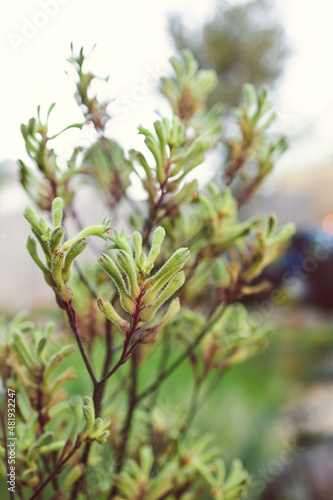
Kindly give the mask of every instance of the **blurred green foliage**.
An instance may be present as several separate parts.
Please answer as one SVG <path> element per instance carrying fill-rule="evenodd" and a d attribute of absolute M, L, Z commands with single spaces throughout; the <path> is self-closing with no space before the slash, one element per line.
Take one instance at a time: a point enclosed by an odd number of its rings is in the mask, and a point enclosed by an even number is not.
<path fill-rule="evenodd" d="M 209 104 L 221 102 L 228 106 L 236 106 L 240 99 L 244 82 L 250 81 L 257 87 L 264 82 L 272 87 L 281 74 L 288 49 L 285 32 L 277 14 L 275 4 L 270 0 L 259 0 L 237 1 L 217 0 L 214 4 L 214 11 L 211 17 L 202 27 L 193 29 L 189 28 L 184 20 L 178 16 L 174 16 L 170 19 L 169 28 L 175 46 L 180 51 L 186 48 L 191 50 L 202 68 L 214 68 L 219 78 L 218 85 L 209 98 Z"/>

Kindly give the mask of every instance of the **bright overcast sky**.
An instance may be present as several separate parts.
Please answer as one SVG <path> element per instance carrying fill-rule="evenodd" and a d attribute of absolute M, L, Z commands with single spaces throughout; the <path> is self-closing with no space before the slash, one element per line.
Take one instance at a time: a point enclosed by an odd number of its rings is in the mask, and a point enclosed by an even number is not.
<path fill-rule="evenodd" d="M 81 117 L 73 100 L 73 84 L 65 73 L 70 43 L 77 47 L 83 46 L 90 48 L 97 43 L 92 62 L 93 69 L 100 75 L 110 74 L 110 78 L 105 95 L 123 100 L 137 87 L 146 88 L 145 96 L 137 90 L 137 97 L 125 120 L 118 112 L 114 124 L 114 134 L 127 147 L 132 146 L 136 127 L 141 122 L 149 126 L 152 119 L 156 119 L 155 109 L 162 109 L 163 104 L 151 90 L 156 78 L 168 69 L 167 60 L 173 50 L 166 31 L 167 15 L 173 12 L 184 13 L 188 24 L 197 24 L 213 11 L 214 0 L 184 0 L 67 0 L 15 0 L 4 5 L 1 19 L 3 76 L 1 80 L 2 92 L 1 142 L 0 161 L 6 158 L 14 159 L 24 156 L 24 147 L 19 131 L 20 122 L 25 122 L 35 114 L 36 106 L 40 103 L 44 112 L 53 101 L 57 103 L 52 122 L 55 131 L 74 121 L 80 121 Z M 318 0 L 314 3 L 301 0 L 276 0 L 294 54 L 290 57 L 277 97 L 277 108 L 280 112 L 282 123 L 290 132 L 306 123 L 310 125 L 307 139 L 294 146 L 283 161 L 284 167 L 293 166 L 300 167 L 316 160 L 325 161 L 333 157 L 332 133 L 333 93 L 333 76 L 331 55 L 333 46 L 333 0 Z M 77 138 L 74 131 L 69 133 L 60 147 L 69 148 Z M 46 15 L 46 10 L 51 8 L 51 3 L 56 11 Z M 31 38 L 24 44 L 23 36 Z M 242 0 L 224 0 L 229 3 Z M 37 29 L 31 23 L 41 25 Z"/>

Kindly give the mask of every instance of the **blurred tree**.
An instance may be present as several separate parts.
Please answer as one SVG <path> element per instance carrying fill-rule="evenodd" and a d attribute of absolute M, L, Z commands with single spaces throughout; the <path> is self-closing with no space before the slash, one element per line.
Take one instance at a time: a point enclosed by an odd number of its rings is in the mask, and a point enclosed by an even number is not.
<path fill-rule="evenodd" d="M 192 52 L 202 68 L 213 67 L 218 74 L 219 82 L 217 87 L 210 97 L 210 104 L 217 102 L 222 102 L 230 106 L 236 106 L 242 95 L 242 84 L 247 81 L 253 83 L 256 87 L 263 83 L 273 85 L 281 73 L 288 51 L 285 32 L 276 15 L 274 4 L 271 0 L 254 0 L 250 1 L 228 0 L 216 0 L 214 17 L 196 31 L 191 31 L 180 17 L 176 15 L 170 18 L 169 29 L 177 51 L 188 47 Z"/>

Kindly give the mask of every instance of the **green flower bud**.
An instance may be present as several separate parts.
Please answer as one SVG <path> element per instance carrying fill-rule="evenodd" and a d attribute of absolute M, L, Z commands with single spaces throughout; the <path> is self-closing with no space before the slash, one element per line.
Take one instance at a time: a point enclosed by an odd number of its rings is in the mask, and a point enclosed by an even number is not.
<path fill-rule="evenodd" d="M 136 231 L 136 232 L 133 233 L 132 238 L 133 243 L 135 251 L 135 260 L 137 267 L 139 267 L 138 262 L 139 262 L 139 258 L 142 252 L 142 237 L 140 233 Z"/>
<path fill-rule="evenodd" d="M 153 287 L 151 287 L 153 283 L 149 280 L 145 281 L 145 289 L 147 290 L 143 297 L 142 303 L 145 305 L 151 304 L 155 299 L 158 295 L 163 287 L 170 281 L 172 277 L 180 271 L 184 267 L 180 263 L 178 266 L 161 276 L 160 278 Z"/>
<path fill-rule="evenodd" d="M 110 240 L 114 242 L 115 243 L 106 249 L 119 249 L 124 251 L 130 256 L 132 256 L 132 252 L 128 242 L 129 237 L 125 237 L 124 229 L 119 236 L 119 233 L 115 230 L 114 230 L 115 236 L 116 237 L 109 237 Z"/>
<path fill-rule="evenodd" d="M 120 295 L 120 302 L 122 306 L 123 309 L 131 314 L 133 314 L 135 310 L 135 302 L 132 298 L 127 295 Z"/>
<path fill-rule="evenodd" d="M 146 292 L 143 296 L 142 300 L 142 304 L 146 306 L 152 304 L 152 303 L 155 299 L 163 286 L 170 279 L 171 279 L 172 276 L 168 276 L 168 278 L 165 282 L 165 283 L 158 287 L 159 283 L 152 288 L 147 291 Z"/>
<path fill-rule="evenodd" d="M 34 238 L 28 236 L 27 244 L 26 247 L 30 255 L 34 261 L 41 270 L 43 272 L 44 278 L 46 282 L 49 286 L 53 288 L 55 287 L 55 283 L 52 277 L 52 273 L 51 272 L 41 260 L 39 257 L 37 249 L 37 244 Z"/>
<path fill-rule="evenodd" d="M 188 174 L 190 172 L 204 161 L 205 157 L 204 151 L 203 153 L 197 155 L 192 159 L 187 162 L 183 167 L 183 173 L 178 179 L 178 183 L 184 179 Z M 193 191 L 197 189 L 197 183 L 193 182 L 192 187 Z"/>
<path fill-rule="evenodd" d="M 61 486 L 61 491 L 65 494 L 67 494 L 70 489 L 79 479 L 83 474 L 85 470 L 85 468 L 84 464 L 80 463 L 81 464 L 76 464 L 69 472 L 66 476 Z"/>
<path fill-rule="evenodd" d="M 232 462 L 229 474 L 227 479 L 224 484 L 224 488 L 226 492 L 230 493 L 235 487 L 244 486 L 250 480 L 248 473 L 244 470 L 242 462 L 238 459 L 234 459 Z"/>
<path fill-rule="evenodd" d="M 22 482 L 26 483 L 29 487 L 33 488 L 34 487 L 38 484 L 39 480 L 38 475 L 37 475 L 35 470 L 33 469 L 27 469 L 23 471 L 21 476 Z"/>
<path fill-rule="evenodd" d="M 103 419 L 103 428 L 102 426 L 103 430 L 104 430 L 110 427 L 111 422 L 111 418 L 109 417 L 107 417 Z"/>
<path fill-rule="evenodd" d="M 115 310 L 110 302 L 100 297 L 97 300 L 97 305 L 100 311 L 112 322 L 122 331 L 125 332 L 130 328 L 130 323 L 125 320 L 119 316 Z"/>
<path fill-rule="evenodd" d="M 74 368 L 71 366 L 65 370 L 60 373 L 52 382 L 48 387 L 48 394 L 50 395 L 55 394 L 62 385 L 69 380 L 75 380 L 76 378 L 75 371 L 74 373 Z"/>
<path fill-rule="evenodd" d="M 61 226 L 63 217 L 63 200 L 59 197 L 58 197 L 53 200 L 52 207 L 53 227 L 56 227 Z"/>
<path fill-rule="evenodd" d="M 51 232 L 49 239 L 49 246 L 51 254 L 54 254 L 59 248 L 61 242 L 64 236 L 65 231 L 63 227 L 55 227 Z"/>
<path fill-rule="evenodd" d="M 63 252 L 58 251 L 53 257 L 51 267 L 52 275 L 57 287 L 60 289 L 64 287 L 64 283 L 62 275 L 62 268 L 65 255 Z"/>
<path fill-rule="evenodd" d="M 72 298 L 72 291 L 66 286 L 62 275 L 62 271 L 65 254 L 62 252 L 57 251 L 52 260 L 51 265 L 52 276 L 55 282 L 56 286 L 56 292 L 60 299 L 65 302 L 69 302 Z"/>
<path fill-rule="evenodd" d="M 214 89 L 217 83 L 217 77 L 216 73 L 212 70 L 201 70 L 198 74 L 195 82 L 193 92 L 193 96 L 196 100 L 200 101 L 204 100 L 207 95 Z"/>
<path fill-rule="evenodd" d="M 179 155 L 173 159 L 175 165 L 170 169 L 169 178 L 175 177 L 182 170 L 183 166 L 181 162 L 182 157 L 183 156 Z M 168 182 L 167 189 L 168 192 L 172 192 L 175 190 L 174 187 L 169 188 L 169 183 L 173 186 L 179 185 L 179 179 L 178 179 L 171 182 Z"/>
<path fill-rule="evenodd" d="M 145 143 L 148 148 L 151 152 L 154 157 L 156 164 L 156 176 L 159 183 L 162 184 L 166 179 L 166 175 L 164 167 L 163 156 L 160 145 L 157 141 L 153 134 L 142 126 L 138 127 L 139 133 L 145 135 Z"/>
<path fill-rule="evenodd" d="M 40 228 L 38 216 L 33 208 L 29 206 L 27 206 L 23 213 L 23 214 L 26 219 L 35 230 L 39 236 L 43 235 L 44 231 Z"/>
<path fill-rule="evenodd" d="M 43 240 L 43 236 L 41 235 L 32 227 L 32 231 L 40 245 L 42 249 L 46 259 L 47 266 L 50 267 L 51 265 L 51 255 L 49 250 L 49 246 L 48 245 L 46 240 L 45 242 L 45 236 Z"/>
<path fill-rule="evenodd" d="M 166 131 L 164 125 L 162 121 L 158 120 L 154 122 L 154 128 L 160 143 L 160 148 L 162 161 L 162 165 L 165 165 L 166 161 L 166 141 L 167 143 Z"/>
<path fill-rule="evenodd" d="M 143 154 L 138 151 L 132 150 L 129 151 L 130 155 L 132 159 L 138 161 L 145 171 L 147 183 L 147 189 L 149 194 L 152 199 L 156 193 L 154 186 L 152 175 L 152 170 L 148 164 L 146 159 Z"/>
<path fill-rule="evenodd" d="M 125 274 L 127 278 L 129 286 L 129 290 L 130 294 L 133 298 L 137 298 L 140 293 L 140 288 L 138 284 L 137 276 L 137 272 L 133 258 L 132 254 L 130 255 L 122 250 L 118 253 L 117 258 L 118 262 L 121 268 Z"/>
<path fill-rule="evenodd" d="M 174 252 L 173 254 L 163 266 L 155 275 L 148 279 L 145 283 L 145 287 L 147 290 L 151 288 L 161 279 L 166 275 L 178 273 L 177 272 L 183 268 L 186 262 L 190 258 L 190 253 L 189 249 L 185 248 L 181 248 Z"/>
<path fill-rule="evenodd" d="M 91 406 L 93 409 L 94 407 L 93 399 L 89 396 L 84 396 L 83 399 L 84 405 L 89 406 Z"/>
<path fill-rule="evenodd" d="M 173 317 L 179 313 L 181 307 L 179 298 L 178 297 L 172 300 L 166 313 L 158 325 L 159 329 L 165 326 Z"/>
<path fill-rule="evenodd" d="M 252 84 L 248 83 L 245 83 L 243 86 L 243 92 L 246 99 L 247 105 L 247 106 L 251 106 L 255 101 L 256 97 L 256 93 L 254 88 Z"/>
<path fill-rule="evenodd" d="M 163 117 L 162 120 L 165 132 L 166 137 L 166 141 L 169 145 L 170 133 L 170 122 L 167 118 Z"/>
<path fill-rule="evenodd" d="M 72 441 L 75 441 L 77 436 L 79 427 L 81 426 L 82 418 L 82 401 L 81 397 L 75 396 L 76 397 L 72 397 L 69 401 L 69 404 L 73 412 L 73 416 L 72 420 L 73 422 L 73 426 L 71 431 Z"/>
<path fill-rule="evenodd" d="M 270 214 L 268 221 L 268 225 L 267 236 L 268 238 L 274 231 L 274 230 L 277 226 L 278 222 L 277 218 L 275 214 Z"/>
<path fill-rule="evenodd" d="M 19 330 L 15 330 L 12 337 L 13 341 L 12 342 L 12 346 L 16 352 L 17 352 L 21 359 L 28 368 L 30 368 L 36 364 L 33 354 L 23 335 Z"/>
<path fill-rule="evenodd" d="M 90 406 L 83 406 L 82 409 L 85 420 L 85 425 L 83 429 L 80 434 L 80 439 L 83 440 L 87 437 L 93 426 L 95 418 L 95 413 L 94 409 Z"/>
<path fill-rule="evenodd" d="M 129 296 L 122 277 L 119 270 L 113 260 L 106 254 L 102 254 L 98 261 L 102 268 L 107 272 L 114 282 L 117 288 L 120 295 L 121 304 L 124 310 L 130 313 L 133 313 L 135 309 L 135 301 Z"/>
<path fill-rule="evenodd" d="M 271 237 L 271 242 L 275 245 L 280 245 L 284 246 L 295 232 L 295 224 L 293 223 L 289 223 L 285 225 L 275 234 L 275 235 Z"/>
<path fill-rule="evenodd" d="M 34 443 L 29 449 L 26 455 L 26 458 L 28 462 L 36 462 L 39 454 L 40 453 L 38 444 L 36 443 Z"/>
<path fill-rule="evenodd" d="M 172 116 L 172 128 L 169 140 L 169 145 L 176 147 L 183 145 L 185 136 L 185 126 L 177 115 Z"/>
<path fill-rule="evenodd" d="M 142 324 L 146 323 L 150 321 L 155 317 L 157 310 L 151 305 L 148 306 L 143 308 L 141 312 L 140 311 L 139 322 Z"/>
<path fill-rule="evenodd" d="M 52 431 L 46 431 L 38 438 L 35 444 L 38 446 L 49 444 L 52 442 L 53 442 L 54 436 L 54 432 Z"/>
<path fill-rule="evenodd" d="M 184 165 L 188 162 L 195 156 L 199 154 L 212 147 L 212 138 L 206 137 L 197 137 L 191 145 L 183 156 L 181 162 L 182 165 Z"/>
<path fill-rule="evenodd" d="M 71 268 L 74 261 L 78 255 L 82 253 L 87 246 L 89 242 L 84 238 L 80 238 L 72 243 L 72 244 L 66 253 L 65 259 L 63 267 L 62 276 L 65 283 L 69 281 L 71 277 Z"/>
<path fill-rule="evenodd" d="M 189 183 L 185 184 L 182 188 L 173 198 L 174 201 L 176 205 L 180 205 L 183 203 L 192 196 L 193 192 L 195 192 L 198 186 L 198 183 L 196 179 Z"/>
<path fill-rule="evenodd" d="M 101 432 L 102 432 L 103 428 L 103 419 L 99 417 L 95 419 L 93 426 L 89 434 L 89 438 L 93 439 L 93 438 Z"/>
<path fill-rule="evenodd" d="M 76 349 L 74 345 L 69 344 L 69 345 L 64 346 L 48 360 L 44 374 L 44 383 L 46 386 L 49 382 L 51 377 L 55 370 L 63 360 L 75 352 Z"/>
<path fill-rule="evenodd" d="M 146 254 L 142 252 L 139 257 L 138 262 L 138 268 L 141 270 L 145 269 L 146 264 L 147 260 Z"/>
<path fill-rule="evenodd" d="M 46 454 L 57 451 L 62 450 L 63 450 L 64 447 L 66 443 L 64 440 L 59 440 L 61 441 L 57 441 L 41 446 L 39 450 L 40 454 Z"/>
<path fill-rule="evenodd" d="M 110 418 L 103 419 L 99 418 L 97 418 L 94 423 L 93 427 L 90 433 L 89 434 L 89 438 L 97 441 L 101 443 L 106 441 L 106 439 L 109 435 L 110 434 L 109 430 L 105 430 L 110 426 L 111 421 Z"/>
<path fill-rule="evenodd" d="M 38 359 L 43 363 L 44 361 L 44 357 L 43 355 L 44 351 L 47 341 L 46 337 L 41 337 L 38 342 L 37 344 L 36 351 Z"/>
<path fill-rule="evenodd" d="M 107 440 L 108 436 L 110 435 L 110 431 L 109 430 L 105 430 L 98 435 L 100 436 L 95 437 L 95 440 L 101 444 L 104 444 Z"/>
<path fill-rule="evenodd" d="M 147 262 L 148 265 L 153 264 L 155 264 L 154 263 L 160 252 L 160 246 L 157 244 L 156 244 L 152 246 L 148 255 Z"/>
<path fill-rule="evenodd" d="M 39 220 L 39 225 L 41 229 L 44 233 L 47 233 L 48 229 L 48 226 L 46 221 L 41 217 Z"/>
<path fill-rule="evenodd" d="M 181 271 L 173 277 L 162 292 L 154 303 L 153 306 L 157 309 L 162 305 L 173 295 L 177 292 L 180 287 L 184 285 L 185 279 L 185 275 L 183 271 Z"/>
<path fill-rule="evenodd" d="M 63 207 L 63 201 L 61 197 L 55 197 L 52 203 L 52 211 L 53 211 L 59 208 L 62 209 Z M 56 224 L 59 225 L 61 224 Z"/>
<path fill-rule="evenodd" d="M 53 227 L 57 227 L 62 225 L 63 214 L 63 210 L 60 208 L 56 208 L 53 212 L 52 217 L 53 215 Z"/>

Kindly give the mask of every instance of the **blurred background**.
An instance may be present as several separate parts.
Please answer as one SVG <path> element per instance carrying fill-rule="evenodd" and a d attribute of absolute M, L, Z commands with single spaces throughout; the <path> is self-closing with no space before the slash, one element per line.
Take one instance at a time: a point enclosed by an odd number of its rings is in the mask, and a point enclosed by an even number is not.
<path fill-rule="evenodd" d="M 254 477 L 249 498 L 285 500 L 331 499 L 333 488 L 333 334 L 333 152 L 332 129 L 333 103 L 333 72 L 331 63 L 333 3 L 329 0 L 317 0 L 316 4 L 299 0 L 205 0 L 132 1 L 96 0 L 93 4 L 85 0 L 18 0 L 8 4 L 0 19 L 2 37 L 1 54 L 3 65 L 0 164 L 0 311 L 13 314 L 21 309 L 46 309 L 53 305 L 53 298 L 26 252 L 25 243 L 29 228 L 21 214 L 28 200 L 18 181 L 18 158 L 27 160 L 19 125 L 35 115 L 38 103 L 44 115 L 52 102 L 57 102 L 50 123 L 55 132 L 83 118 L 73 97 L 75 88 L 66 59 L 70 54 L 70 44 L 90 50 L 97 44 L 90 61 L 93 71 L 102 76 L 110 75 L 109 83 L 99 81 L 95 87 L 101 99 L 113 99 L 109 110 L 113 118 L 108 132 L 127 149 L 142 144 L 137 132 L 138 124 L 148 125 L 167 109 L 158 92 L 158 79 L 169 71 L 168 58 L 183 48 L 190 48 L 202 67 L 214 67 L 219 76 L 219 85 L 211 98 L 211 104 L 222 100 L 227 110 L 240 103 L 242 83 L 249 81 L 257 86 L 269 84 L 278 117 L 270 134 L 288 136 L 289 148 L 252 202 L 244 206 L 241 215 L 244 219 L 254 214 L 275 212 L 281 223 L 295 221 L 297 232 L 288 251 L 276 264 L 266 271 L 267 277 L 283 290 L 282 300 L 273 301 L 271 295 L 258 297 L 248 305 L 255 315 L 275 325 L 275 332 L 267 350 L 233 370 L 211 398 L 210 422 L 199 413 L 196 423 L 219 434 L 227 459 L 239 454 Z M 96 194 L 89 186 L 82 186 L 76 203 L 86 223 L 96 222 L 107 214 Z M 82 131 L 72 130 L 53 144 L 65 161 L 77 144 L 88 145 L 94 141 L 88 125 Z M 224 152 L 222 146 L 196 173 L 204 184 L 219 170 Z M 165 389 L 164 397 L 172 407 L 172 379 Z M 143 193 L 134 186 L 131 195 L 139 201 Z"/>

